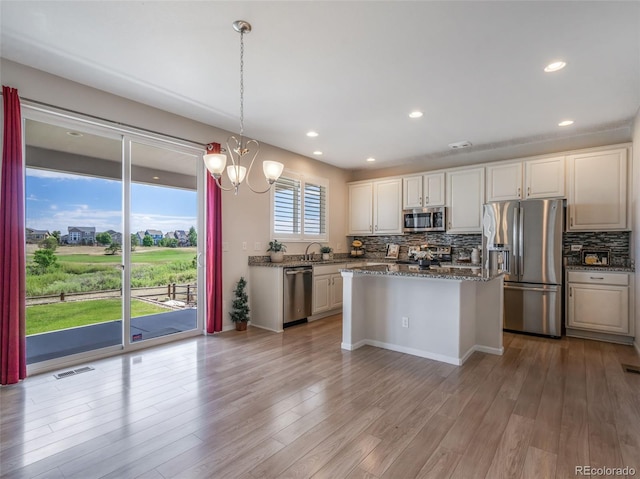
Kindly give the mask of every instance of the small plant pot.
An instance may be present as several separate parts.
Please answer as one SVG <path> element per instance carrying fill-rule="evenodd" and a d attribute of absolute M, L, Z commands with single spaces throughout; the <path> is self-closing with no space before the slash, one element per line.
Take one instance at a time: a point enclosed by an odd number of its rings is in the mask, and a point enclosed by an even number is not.
<path fill-rule="evenodd" d="M 325 260 L 329 260 L 330 258 L 330 253 L 322 253 L 322 259 Z"/>
<path fill-rule="evenodd" d="M 284 258 L 284 252 L 280 251 L 281 252 L 271 252 L 270 254 L 270 258 L 272 263 L 279 263 L 283 262 Z"/>
<path fill-rule="evenodd" d="M 247 327 L 247 322 L 245 321 L 239 321 L 235 323 L 237 332 L 238 331 L 246 331 Z"/>

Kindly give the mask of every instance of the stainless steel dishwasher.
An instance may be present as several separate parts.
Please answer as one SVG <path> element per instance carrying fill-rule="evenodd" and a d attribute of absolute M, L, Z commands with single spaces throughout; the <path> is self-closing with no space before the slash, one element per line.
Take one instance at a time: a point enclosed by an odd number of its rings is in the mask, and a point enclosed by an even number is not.
<path fill-rule="evenodd" d="M 306 318 L 312 314 L 312 266 L 299 266 L 297 267 L 285 267 L 283 273 L 284 288 L 283 289 L 283 318 L 284 328 L 299 323 L 306 322 Z"/>

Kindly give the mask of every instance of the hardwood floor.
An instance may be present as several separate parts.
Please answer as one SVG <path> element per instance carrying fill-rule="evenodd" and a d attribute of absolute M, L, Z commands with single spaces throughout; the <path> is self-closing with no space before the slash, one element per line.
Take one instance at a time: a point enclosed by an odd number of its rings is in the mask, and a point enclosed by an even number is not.
<path fill-rule="evenodd" d="M 341 318 L 336 316 L 274 334 L 256 328 L 194 339 L 89 363 L 96 370 L 58 380 L 50 373 L 31 377 L 20 384 L 0 389 L 1 435 L 0 476 L 10 478 L 238 478 L 242 479 L 283 478 L 575 478 L 575 466 L 608 467 L 632 467 L 640 476 L 640 375 L 623 372 L 621 363 L 640 365 L 640 360 L 632 347 L 568 338 L 553 340 L 505 333 L 505 354 L 500 357 L 476 352 L 462 368 L 368 346 L 352 352 L 340 350 Z"/>

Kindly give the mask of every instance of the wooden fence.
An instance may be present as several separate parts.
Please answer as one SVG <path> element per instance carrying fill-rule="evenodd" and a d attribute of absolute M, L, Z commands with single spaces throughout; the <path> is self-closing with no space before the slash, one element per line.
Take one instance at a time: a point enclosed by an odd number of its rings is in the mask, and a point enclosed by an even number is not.
<path fill-rule="evenodd" d="M 197 284 L 179 284 L 173 283 L 165 286 L 131 288 L 131 297 L 160 302 L 170 299 L 184 302 L 189 306 L 195 306 L 197 302 Z M 97 299 L 116 298 L 122 297 L 122 289 L 72 293 L 66 293 L 62 292 L 56 295 L 36 296 L 26 298 L 26 305 L 48 304 L 66 301 L 77 301 Z"/>

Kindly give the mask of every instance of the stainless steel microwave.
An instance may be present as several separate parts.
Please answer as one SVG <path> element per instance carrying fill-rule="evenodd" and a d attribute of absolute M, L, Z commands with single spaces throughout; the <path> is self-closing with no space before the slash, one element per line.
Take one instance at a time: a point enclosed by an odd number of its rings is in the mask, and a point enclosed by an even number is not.
<path fill-rule="evenodd" d="M 433 207 L 429 208 L 420 208 L 404 210 L 403 213 L 403 232 L 418 232 L 441 231 L 445 231 L 445 207 Z"/>

